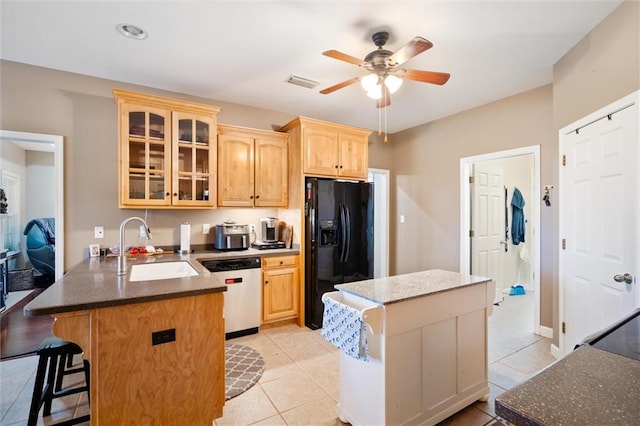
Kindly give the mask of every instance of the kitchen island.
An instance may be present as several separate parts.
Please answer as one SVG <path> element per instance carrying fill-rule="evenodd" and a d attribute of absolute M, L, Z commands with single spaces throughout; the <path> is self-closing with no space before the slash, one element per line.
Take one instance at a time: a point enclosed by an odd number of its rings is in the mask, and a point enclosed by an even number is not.
<path fill-rule="evenodd" d="M 492 312 L 495 284 L 488 278 L 470 276 L 443 270 L 432 270 L 416 273 L 336 285 L 337 292 L 324 294 L 325 306 L 328 299 L 355 309 L 366 326 L 368 360 L 359 359 L 340 351 L 340 388 L 337 409 L 339 418 L 354 425 L 387 424 L 435 424 L 477 400 L 486 400 L 488 396 L 487 318 Z"/>
<path fill-rule="evenodd" d="M 223 294 L 227 287 L 196 260 L 203 259 L 248 256 L 255 253 L 201 253 L 189 255 L 168 254 L 130 257 L 128 275 L 116 276 L 117 258 L 89 258 L 77 265 L 25 307 L 25 315 L 50 315 L 54 317 L 53 333 L 60 338 L 77 343 L 84 350 L 83 357 L 91 363 L 90 403 L 91 425 L 134 424 L 170 424 L 211 425 L 213 419 L 221 417 L 225 398 L 225 388 Z M 195 276 L 147 281 L 131 281 L 130 276 L 133 265 L 177 261 L 188 262 L 197 272 Z"/>

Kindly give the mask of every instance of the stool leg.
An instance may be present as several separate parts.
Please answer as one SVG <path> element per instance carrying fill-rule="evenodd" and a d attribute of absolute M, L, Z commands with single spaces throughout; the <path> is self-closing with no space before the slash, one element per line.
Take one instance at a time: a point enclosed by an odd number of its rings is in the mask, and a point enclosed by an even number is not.
<path fill-rule="evenodd" d="M 62 388 L 62 384 L 65 371 L 65 366 L 68 362 L 64 362 L 71 356 L 65 354 L 60 356 L 58 361 L 57 368 L 54 392 L 59 392 Z"/>
<path fill-rule="evenodd" d="M 51 408 L 52 404 L 54 387 L 55 385 L 56 373 L 59 356 L 51 356 L 49 363 L 49 369 L 47 377 L 47 384 L 46 389 L 43 395 L 44 407 L 43 412 L 43 416 L 49 416 L 51 413 Z"/>
<path fill-rule="evenodd" d="M 28 426 L 36 426 L 39 411 L 42 404 L 43 389 L 48 361 L 47 357 L 41 355 L 39 359 L 36 376 L 28 420 Z"/>
<path fill-rule="evenodd" d="M 85 374 L 85 378 L 87 390 L 87 396 L 89 404 L 90 404 L 90 389 L 91 391 L 90 382 L 90 364 L 88 360 L 83 359 L 83 363 Z"/>

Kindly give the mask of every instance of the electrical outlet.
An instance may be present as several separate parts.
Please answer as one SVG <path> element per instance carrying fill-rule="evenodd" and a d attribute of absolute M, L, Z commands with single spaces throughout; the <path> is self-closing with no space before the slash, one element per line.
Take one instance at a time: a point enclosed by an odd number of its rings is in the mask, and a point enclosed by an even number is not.
<path fill-rule="evenodd" d="M 146 238 L 147 234 L 146 235 L 146 230 L 144 225 L 140 225 L 139 230 L 139 237 L 142 238 Z"/>
<path fill-rule="evenodd" d="M 250 224 L 249 227 L 249 229 L 250 233 L 254 233 L 256 232 L 256 228 L 254 224 Z"/>
<path fill-rule="evenodd" d="M 210 230 L 210 224 L 202 224 L 202 233 L 205 234 L 209 234 Z"/>
<path fill-rule="evenodd" d="M 104 238 L 104 227 L 102 226 L 98 226 L 94 227 L 94 238 L 96 239 L 100 239 Z"/>

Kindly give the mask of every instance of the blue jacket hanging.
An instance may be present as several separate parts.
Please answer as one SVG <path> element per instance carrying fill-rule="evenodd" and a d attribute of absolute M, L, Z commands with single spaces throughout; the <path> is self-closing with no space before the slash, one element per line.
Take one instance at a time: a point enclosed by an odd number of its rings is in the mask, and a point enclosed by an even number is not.
<path fill-rule="evenodd" d="M 514 188 L 511 204 L 512 206 L 512 222 L 511 227 L 512 241 L 514 245 L 518 245 L 522 242 L 525 242 L 525 226 L 523 208 L 525 204 L 524 198 L 518 188 Z"/>

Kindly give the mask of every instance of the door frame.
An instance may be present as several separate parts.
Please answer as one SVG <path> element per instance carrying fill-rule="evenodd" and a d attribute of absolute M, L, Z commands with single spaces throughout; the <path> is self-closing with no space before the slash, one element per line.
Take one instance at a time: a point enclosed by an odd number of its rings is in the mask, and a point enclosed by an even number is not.
<path fill-rule="evenodd" d="M 630 94 L 560 129 L 558 133 L 559 146 L 558 165 L 558 177 L 559 187 L 558 198 L 559 204 L 558 243 L 558 323 L 561 324 L 565 321 L 565 311 L 564 306 L 565 300 L 564 269 L 563 265 L 564 261 L 564 251 L 562 248 L 562 237 L 564 234 L 565 225 L 564 214 L 564 201 L 566 194 L 564 188 L 565 178 L 562 172 L 562 156 L 565 151 L 566 145 L 566 136 L 576 131 L 576 129 L 585 127 L 609 115 L 635 104 L 640 105 L 640 90 Z M 558 347 L 561 357 L 566 356 L 564 333 L 559 332 Z M 640 198 L 640 184 L 637 185 L 635 196 Z M 636 254 L 636 265 L 640 265 L 640 252 Z M 637 122 L 638 128 L 638 134 L 640 134 L 640 117 Z M 636 237 L 639 238 L 638 233 L 636 229 Z"/>
<path fill-rule="evenodd" d="M 469 235 L 471 228 L 471 194 L 469 180 L 471 174 L 472 164 L 482 161 L 504 159 L 524 155 L 532 154 L 534 159 L 532 189 L 532 216 L 528 221 L 532 227 L 533 249 L 531 253 L 531 262 L 530 273 L 535 295 L 534 302 L 534 333 L 549 338 L 553 338 L 553 329 L 546 327 L 541 327 L 540 322 L 540 204 L 541 198 L 540 179 L 540 144 L 525 147 L 489 153 L 468 157 L 460 158 L 460 273 L 471 274 L 471 248 Z"/>
<path fill-rule="evenodd" d="M 376 177 L 382 178 L 383 184 L 379 200 L 374 194 L 374 217 L 376 212 L 383 212 L 381 223 L 378 222 L 379 227 L 375 227 L 376 221 L 374 218 L 374 243 L 375 263 L 380 262 L 382 268 L 381 273 L 381 277 L 385 277 L 389 276 L 389 193 L 390 171 L 386 169 L 368 168 L 368 178 L 370 182 L 374 182 L 374 193 L 375 195 Z M 383 202 L 383 205 L 379 205 L 379 202 Z"/>
<path fill-rule="evenodd" d="M 56 237 L 55 260 L 55 280 L 61 279 L 64 274 L 64 198 L 63 163 L 64 159 L 63 154 L 63 136 L 57 135 L 32 133 L 15 131 L 0 130 L 0 142 L 11 142 L 18 145 L 25 150 L 42 151 L 54 153 L 55 183 L 55 229 Z"/>

